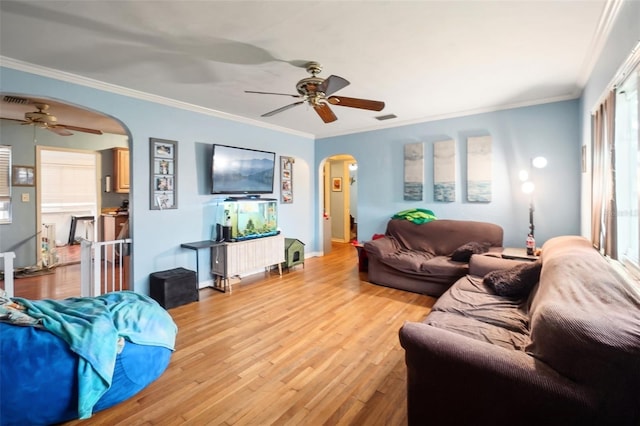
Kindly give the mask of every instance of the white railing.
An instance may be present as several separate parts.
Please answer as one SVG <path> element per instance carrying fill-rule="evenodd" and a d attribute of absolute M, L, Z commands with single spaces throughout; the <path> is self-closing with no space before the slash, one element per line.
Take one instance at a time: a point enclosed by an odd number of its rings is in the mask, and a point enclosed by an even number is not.
<path fill-rule="evenodd" d="M 14 297 L 14 273 L 13 260 L 15 257 L 15 252 L 5 252 L 0 254 L 0 258 L 4 258 L 4 289 L 6 293 L 7 297 Z"/>
<path fill-rule="evenodd" d="M 97 242 L 81 239 L 81 296 L 87 296 L 91 297 L 110 292 L 123 290 L 128 285 L 126 284 L 128 265 L 124 264 L 128 256 L 128 252 L 132 239 L 125 239 L 102 242 Z"/>

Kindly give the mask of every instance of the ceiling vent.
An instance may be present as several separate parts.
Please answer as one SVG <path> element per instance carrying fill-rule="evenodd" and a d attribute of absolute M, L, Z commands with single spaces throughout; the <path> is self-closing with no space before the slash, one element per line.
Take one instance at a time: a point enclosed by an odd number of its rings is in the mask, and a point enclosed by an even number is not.
<path fill-rule="evenodd" d="M 385 114 L 387 115 L 383 115 L 375 117 L 377 120 L 382 121 L 392 119 L 394 119 L 398 117 L 394 114 Z"/>
<path fill-rule="evenodd" d="M 4 102 L 8 103 L 17 104 L 28 104 L 30 103 L 29 99 L 7 95 L 3 97 Z"/>

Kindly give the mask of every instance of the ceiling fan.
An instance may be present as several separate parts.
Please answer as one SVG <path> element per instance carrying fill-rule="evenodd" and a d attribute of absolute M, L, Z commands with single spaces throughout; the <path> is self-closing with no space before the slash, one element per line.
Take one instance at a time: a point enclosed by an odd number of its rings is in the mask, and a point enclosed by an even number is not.
<path fill-rule="evenodd" d="M 296 85 L 297 95 L 289 94 L 246 90 L 245 93 L 267 94 L 288 96 L 301 99 L 298 101 L 263 114 L 262 117 L 269 117 L 299 105 L 307 103 L 311 106 L 325 123 L 329 123 L 338 119 L 328 104 L 377 111 L 381 111 L 384 107 L 386 103 L 379 101 L 339 96 L 330 96 L 334 93 L 350 84 L 350 82 L 343 78 L 335 75 L 332 75 L 325 79 L 321 78 L 317 76 L 322 69 L 321 65 L 316 62 L 310 62 L 306 65 L 306 69 L 312 76 L 300 80 Z"/>
<path fill-rule="evenodd" d="M 49 106 L 48 104 L 37 102 L 33 104 L 38 111 L 25 112 L 24 116 L 24 120 L 5 118 L 5 119 L 19 122 L 24 125 L 32 125 L 49 130 L 61 136 L 69 136 L 73 135 L 72 130 L 75 131 L 99 135 L 103 135 L 103 132 L 99 130 L 58 123 L 56 117 L 48 112 Z"/>

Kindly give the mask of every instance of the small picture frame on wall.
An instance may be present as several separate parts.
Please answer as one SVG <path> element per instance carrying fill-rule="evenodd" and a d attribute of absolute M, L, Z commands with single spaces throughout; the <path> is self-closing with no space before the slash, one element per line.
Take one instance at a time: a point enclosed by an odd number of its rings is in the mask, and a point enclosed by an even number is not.
<path fill-rule="evenodd" d="M 336 177 L 332 178 L 332 191 L 337 192 L 341 192 L 342 190 L 342 178 L 340 177 Z"/>
<path fill-rule="evenodd" d="M 295 161 L 293 157 L 281 156 L 280 159 L 280 188 L 281 198 L 280 200 L 282 204 L 293 204 L 293 165 Z"/>
<path fill-rule="evenodd" d="M 12 186 L 35 186 L 35 168 L 31 166 L 14 165 L 12 168 Z"/>
<path fill-rule="evenodd" d="M 177 209 L 177 141 L 154 138 L 150 138 L 150 209 L 154 210 Z"/>

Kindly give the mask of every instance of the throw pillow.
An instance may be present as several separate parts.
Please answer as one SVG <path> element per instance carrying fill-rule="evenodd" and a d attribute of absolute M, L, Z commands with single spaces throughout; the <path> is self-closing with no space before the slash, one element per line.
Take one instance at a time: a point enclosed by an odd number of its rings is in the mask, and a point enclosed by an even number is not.
<path fill-rule="evenodd" d="M 541 269 L 541 262 L 538 261 L 534 262 L 526 262 L 509 269 L 499 270 L 493 271 L 487 274 L 483 279 L 484 283 L 493 289 L 497 295 L 516 299 L 526 297 L 534 286 L 539 281 Z"/>
<path fill-rule="evenodd" d="M 489 248 L 489 244 L 485 243 L 475 242 L 469 242 L 457 248 L 451 255 L 451 260 L 455 261 L 464 262 L 468 262 L 472 254 L 480 254 L 488 252 Z"/>

